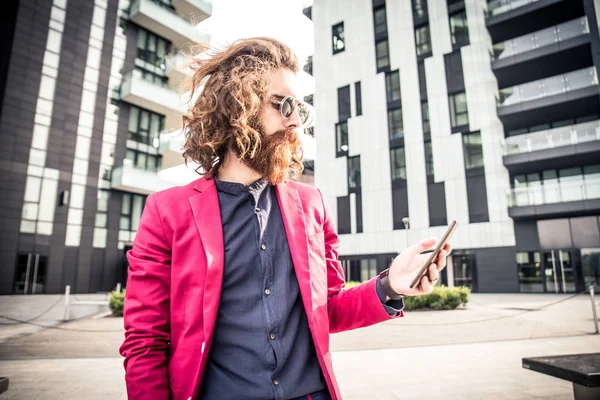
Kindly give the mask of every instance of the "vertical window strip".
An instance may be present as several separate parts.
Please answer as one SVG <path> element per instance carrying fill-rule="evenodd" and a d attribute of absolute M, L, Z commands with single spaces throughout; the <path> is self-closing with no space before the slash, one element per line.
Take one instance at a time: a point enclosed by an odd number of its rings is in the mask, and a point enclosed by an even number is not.
<path fill-rule="evenodd" d="M 72 175 L 71 194 L 79 193 L 78 201 L 70 201 L 69 205 L 67 229 L 65 241 L 66 246 L 79 246 L 81 238 L 81 227 L 83 220 L 83 213 L 91 144 L 97 94 L 100 62 L 103 45 L 104 27 L 92 24 L 90 32 L 89 44 L 84 75 L 84 83 L 80 108 Z M 107 0 L 95 0 L 92 21 L 96 21 L 100 19 L 96 14 L 106 15 Z"/>
<path fill-rule="evenodd" d="M 54 101 L 56 81 L 60 60 L 60 54 L 67 4 L 67 0 L 53 0 L 47 40 L 43 61 L 41 78 L 34 120 L 34 124 L 26 182 L 26 190 L 21 219 L 20 232 L 25 233 L 51 235 L 53 230 L 53 225 L 58 186 L 58 170 L 45 168 L 47 147 Z"/>

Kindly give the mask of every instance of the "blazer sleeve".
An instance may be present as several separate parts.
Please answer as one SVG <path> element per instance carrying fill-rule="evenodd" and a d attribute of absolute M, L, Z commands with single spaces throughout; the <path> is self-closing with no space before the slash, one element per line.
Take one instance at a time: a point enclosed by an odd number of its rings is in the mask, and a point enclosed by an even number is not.
<path fill-rule="evenodd" d="M 168 400 L 170 395 L 167 372 L 167 355 L 170 339 L 169 321 L 171 248 L 165 234 L 154 195 L 149 195 L 132 248 L 127 254 L 129 265 L 124 310 L 125 339 L 119 351 L 124 358 L 125 376 L 129 399 Z"/>
<path fill-rule="evenodd" d="M 336 232 L 336 228 L 321 192 L 319 191 L 323 204 L 324 224 L 325 257 L 327 265 L 328 305 L 330 332 L 334 333 L 368 326 L 397 317 L 403 316 L 403 311 L 392 317 L 385 309 L 376 291 L 377 276 L 359 285 L 349 289 L 345 289 L 345 280 L 342 265 L 338 258 L 339 238 Z"/>

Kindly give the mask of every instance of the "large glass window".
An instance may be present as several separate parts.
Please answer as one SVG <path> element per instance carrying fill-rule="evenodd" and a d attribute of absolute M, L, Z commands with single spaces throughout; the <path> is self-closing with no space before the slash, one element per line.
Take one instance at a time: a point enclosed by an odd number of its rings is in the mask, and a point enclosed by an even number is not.
<path fill-rule="evenodd" d="M 344 197 L 337 197 L 337 213 L 338 219 L 337 224 L 338 230 L 338 234 L 342 234 L 351 233 L 351 222 L 350 203 L 350 199 L 349 195 Z"/>
<path fill-rule="evenodd" d="M 382 40 L 376 43 L 376 60 L 377 72 L 383 71 L 388 69 L 390 65 L 388 39 Z"/>
<path fill-rule="evenodd" d="M 404 136 L 403 124 L 402 109 L 397 107 L 396 109 L 388 110 L 388 129 L 390 140 L 401 138 Z"/>
<path fill-rule="evenodd" d="M 159 136 L 164 127 L 164 116 L 132 105 L 130 109 L 128 128 L 128 139 L 143 143 L 158 148 L 159 146 Z"/>
<path fill-rule="evenodd" d="M 362 103 L 361 86 L 361 82 L 359 81 L 360 82 L 355 82 L 355 94 L 356 110 L 356 114 L 357 116 L 362 115 Z"/>
<path fill-rule="evenodd" d="M 468 125 L 468 110 L 467 106 L 466 95 L 464 91 L 459 93 L 449 95 L 450 114 L 452 127 L 454 128 Z"/>
<path fill-rule="evenodd" d="M 426 24 L 415 29 L 415 34 L 416 50 L 417 56 L 426 56 L 431 54 L 431 48 L 430 31 L 429 26 L 430 25 Z"/>
<path fill-rule="evenodd" d="M 120 224 L 120 230 L 125 231 L 137 231 L 146 199 L 146 196 L 128 193 L 124 193 L 122 198 Z"/>
<path fill-rule="evenodd" d="M 344 23 L 340 22 L 332 27 L 332 38 L 333 50 L 333 54 L 339 53 L 345 50 L 344 27 Z"/>
<path fill-rule="evenodd" d="M 428 11 L 427 8 L 427 0 L 412 0 L 412 4 L 413 18 L 416 19 L 422 18 L 427 16 Z"/>
<path fill-rule="evenodd" d="M 517 252 L 516 257 L 519 279 L 519 291 L 523 293 L 537 293 L 544 292 L 540 252 Z"/>
<path fill-rule="evenodd" d="M 347 154 L 349 148 L 348 145 L 348 127 L 347 122 L 344 122 L 336 124 L 336 143 L 337 155 L 339 156 Z"/>
<path fill-rule="evenodd" d="M 350 87 L 351 86 L 347 85 L 338 89 L 338 121 L 341 122 L 346 120 L 351 117 L 351 108 L 350 91 Z"/>
<path fill-rule="evenodd" d="M 426 100 L 421 102 L 422 122 L 423 132 L 425 133 L 429 133 L 430 131 L 430 122 L 429 113 L 428 100 L 427 102 Z"/>
<path fill-rule="evenodd" d="M 391 175 L 392 181 L 398 179 L 406 180 L 407 175 L 406 171 L 405 148 L 403 147 L 399 147 L 390 149 Z"/>
<path fill-rule="evenodd" d="M 401 99 L 401 91 L 400 86 L 399 71 L 397 70 L 386 74 L 386 80 L 385 78 L 386 88 L 386 94 L 387 102 L 390 103 L 397 101 Z"/>
<path fill-rule="evenodd" d="M 466 169 L 471 169 L 476 168 L 483 167 L 483 153 L 481 140 L 481 136 L 479 131 L 475 132 L 467 133 L 462 134 L 463 144 L 464 160 Z"/>
<path fill-rule="evenodd" d="M 160 167 L 160 156 L 156 155 L 149 154 L 144 152 L 127 149 L 126 155 L 126 159 L 131 161 L 132 165 L 138 168 L 147 170 L 152 171 L 157 171 Z"/>
<path fill-rule="evenodd" d="M 369 259 L 360 259 L 360 270 L 361 282 L 369 280 L 377 275 L 377 261 L 374 257 Z"/>
<path fill-rule="evenodd" d="M 348 190 L 356 189 L 360 189 L 361 185 L 361 173 L 360 160 L 360 156 L 356 156 L 352 157 L 348 157 Z"/>
<path fill-rule="evenodd" d="M 137 46 L 137 52 L 136 54 L 137 58 L 156 66 L 164 70 L 165 68 L 165 62 L 164 57 L 169 52 L 170 42 L 163 38 L 153 33 L 142 28 L 139 28 Z"/>
<path fill-rule="evenodd" d="M 433 160 L 432 145 L 431 141 L 428 141 L 424 142 L 425 155 L 426 169 L 426 175 L 429 176 L 433 176 L 434 174 L 434 167 Z"/>
<path fill-rule="evenodd" d="M 373 11 L 374 19 L 374 32 L 376 37 L 385 36 L 387 35 L 386 8 L 382 7 L 377 9 Z"/>
<path fill-rule="evenodd" d="M 454 48 L 460 47 L 469 44 L 468 26 L 467 21 L 466 10 L 462 10 L 449 16 L 450 27 L 452 43 Z"/>

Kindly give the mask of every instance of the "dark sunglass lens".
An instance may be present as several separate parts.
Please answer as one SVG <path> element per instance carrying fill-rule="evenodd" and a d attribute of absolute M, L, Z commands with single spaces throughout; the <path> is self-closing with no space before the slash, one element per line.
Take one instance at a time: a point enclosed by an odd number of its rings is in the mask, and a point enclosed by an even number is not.
<path fill-rule="evenodd" d="M 290 97 L 286 97 L 283 101 L 281 105 L 281 113 L 284 118 L 288 118 L 291 116 L 294 111 L 294 106 L 293 99 Z"/>

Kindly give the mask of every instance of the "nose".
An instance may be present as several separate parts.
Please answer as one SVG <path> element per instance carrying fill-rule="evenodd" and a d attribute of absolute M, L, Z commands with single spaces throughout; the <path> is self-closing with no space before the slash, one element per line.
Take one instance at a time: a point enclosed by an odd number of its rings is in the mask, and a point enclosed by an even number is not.
<path fill-rule="evenodd" d="M 300 127 L 301 126 L 301 122 L 299 114 L 297 108 L 288 119 L 287 119 L 285 124 L 287 129 L 296 129 Z"/>

